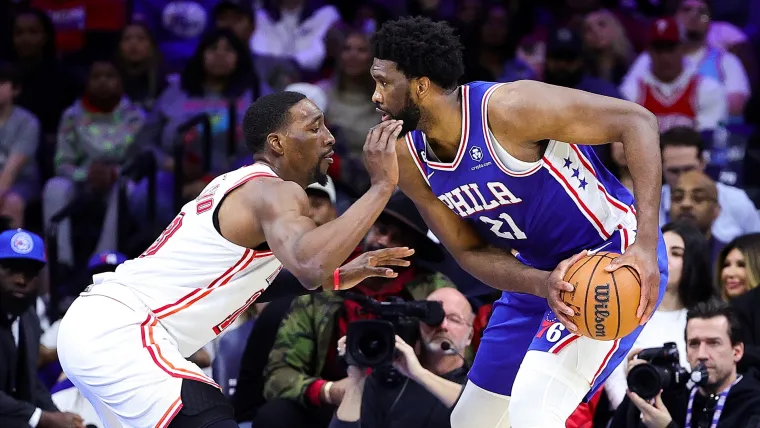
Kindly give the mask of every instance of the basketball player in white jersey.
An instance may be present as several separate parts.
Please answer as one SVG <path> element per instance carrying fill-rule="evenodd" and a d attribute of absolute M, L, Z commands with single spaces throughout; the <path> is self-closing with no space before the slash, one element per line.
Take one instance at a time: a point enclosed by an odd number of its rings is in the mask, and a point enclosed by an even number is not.
<path fill-rule="evenodd" d="M 300 93 L 282 92 L 261 98 L 248 108 L 243 124 L 246 142 L 254 154 L 255 164 L 221 175 L 211 182 L 196 199 L 188 203 L 155 242 L 139 258 L 125 262 L 115 272 L 96 276 L 92 285 L 73 303 L 60 324 L 58 354 L 65 374 L 93 405 L 106 427 L 192 427 L 237 428 L 232 409 L 215 383 L 186 358 L 216 337 L 258 298 L 284 266 L 308 288 L 347 289 L 369 276 L 395 277 L 392 266 L 407 266 L 411 248 L 393 248 L 367 253 L 341 267 L 388 202 L 399 177 L 394 144 L 401 129 L 401 121 L 385 122 L 369 131 L 364 149 L 365 163 L 373 184 L 366 194 L 338 218 L 319 227 L 309 218 L 309 203 L 304 188 L 314 182 L 325 182 L 332 155 L 333 137 L 325 126 L 322 112 Z"/>

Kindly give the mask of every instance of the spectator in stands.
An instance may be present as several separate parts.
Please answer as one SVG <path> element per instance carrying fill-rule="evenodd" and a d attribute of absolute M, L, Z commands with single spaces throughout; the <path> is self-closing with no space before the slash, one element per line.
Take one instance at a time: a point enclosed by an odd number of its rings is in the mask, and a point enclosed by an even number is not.
<path fill-rule="evenodd" d="M 20 77 L 17 69 L 8 63 L 0 63 L 0 214 L 11 218 L 11 228 L 23 227 L 25 210 L 28 202 L 39 199 L 41 184 L 35 156 L 41 138 L 39 121 L 31 112 L 14 104 L 14 99 L 20 92 Z"/>
<path fill-rule="evenodd" d="M 185 141 L 185 157 L 183 163 L 183 177 L 176 177 L 183 182 L 183 202 L 198 196 L 200 192 L 216 174 L 233 169 L 240 159 L 249 158 L 240 127 L 247 108 L 259 95 L 260 83 L 253 72 L 250 53 L 233 32 L 217 28 L 204 36 L 182 74 L 180 82 L 170 84 L 157 100 L 144 128 L 137 138 L 139 146 L 153 149 L 160 169 L 157 179 L 157 222 L 167 224 L 176 214 L 173 191 L 175 161 L 173 147 L 179 137 Z M 200 125 L 191 129 L 184 135 L 177 135 L 178 129 L 195 117 L 204 114 L 208 116 L 211 128 L 211 171 L 203 171 L 203 143 Z M 147 180 L 143 180 L 130 194 L 130 207 L 135 217 L 143 221 L 146 212 L 148 189 Z M 235 116 L 230 117 L 231 106 Z"/>
<path fill-rule="evenodd" d="M 755 233 L 737 237 L 726 245 L 719 254 L 716 272 L 717 283 L 720 287 L 721 297 L 725 300 L 730 300 L 760 285 L 760 233 Z"/>
<path fill-rule="evenodd" d="M 418 343 L 408 343 L 396 335 L 395 347 L 399 356 L 392 364 L 406 379 L 402 382 L 388 384 L 374 371 L 369 376 L 364 368 L 351 366 L 347 369 L 349 382 L 345 389 L 345 394 L 330 424 L 331 428 L 363 427 L 367 428 L 442 427 L 449 426 L 451 411 L 462 390 L 462 386 L 467 378 L 467 365 L 460 353 L 469 345 L 473 335 L 472 323 L 474 315 L 470 302 L 455 288 L 446 288 L 433 291 L 426 300 L 441 301 L 446 316 L 440 326 L 419 325 L 420 335 Z M 338 341 L 338 354 L 344 356 L 346 336 Z M 444 350 L 440 345 L 445 342 L 449 344 L 450 349 Z"/>
<path fill-rule="evenodd" d="M 132 102 L 149 112 L 158 96 L 166 87 L 167 83 L 162 62 L 162 57 L 157 44 L 149 28 L 141 23 L 133 23 L 123 28 L 117 54 L 117 63 L 124 80 L 124 91 Z"/>
<path fill-rule="evenodd" d="M 21 229 L 0 232 L 0 362 L 0 425 L 7 427 L 19 427 L 60 428 L 71 427 L 84 428 L 82 418 L 75 414 L 59 412 L 52 400 L 50 394 L 41 383 L 36 373 L 41 331 L 34 307 L 37 290 L 37 276 L 46 262 L 44 245 L 41 237 Z"/>
<path fill-rule="evenodd" d="M 714 130 L 727 119 L 726 98 L 725 91 L 719 82 L 711 77 L 698 75 L 683 63 L 684 46 L 678 23 L 672 18 L 664 18 L 654 21 L 650 30 L 649 62 L 643 70 L 637 74 L 629 73 L 624 80 L 620 88 L 622 95 L 627 99 L 643 106 L 657 116 L 661 133 L 677 126 L 686 126 L 695 128 L 700 131 L 705 130 Z"/>
<path fill-rule="evenodd" d="M 718 295 L 710 279 L 711 275 L 708 247 L 704 236 L 695 226 L 684 222 L 667 223 L 662 229 L 668 256 L 668 281 L 665 295 L 662 302 L 636 340 L 633 348 L 647 348 L 658 347 L 668 342 L 675 342 L 680 355 L 680 363 L 684 366 L 688 366 L 685 337 L 681 332 L 685 331 L 687 310 Z M 612 408 L 616 408 L 625 397 L 627 386 L 626 378 L 627 364 L 623 363 L 615 369 L 605 384 L 605 389 Z"/>
<path fill-rule="evenodd" d="M 622 142 L 612 142 L 609 147 L 610 165 L 610 170 L 629 191 L 633 192 L 633 180 L 625 157 L 625 153 Z"/>
<path fill-rule="evenodd" d="M 590 75 L 610 82 L 617 86 L 619 86 L 633 59 L 634 51 L 622 25 L 615 15 L 607 9 L 601 9 L 587 14 L 583 24 L 583 36 L 587 67 Z"/>
<path fill-rule="evenodd" d="M 341 18 L 336 8 L 331 5 L 317 6 L 318 2 L 314 0 L 264 0 L 262 8 L 256 11 L 256 31 L 250 41 L 251 50 L 256 54 L 286 58 L 294 60 L 300 68 L 306 71 L 315 72 L 322 66 L 326 53 L 324 38 L 331 27 L 339 22 Z"/>
<path fill-rule="evenodd" d="M 91 65 L 86 91 L 82 97 L 64 112 L 61 122 L 56 153 L 56 176 L 47 182 L 43 191 L 43 214 L 46 230 L 50 227 L 53 218 L 67 208 L 72 208 L 74 212 L 81 213 L 90 221 L 98 217 L 97 212 L 103 213 L 102 228 L 93 249 L 96 253 L 118 248 L 119 187 L 116 183 L 119 173 L 119 168 L 129 160 L 130 149 L 145 120 L 144 112 L 124 96 L 122 79 L 114 62 L 107 60 L 98 60 Z M 58 262 L 71 268 L 76 263 L 72 241 L 71 217 L 60 222 L 58 233 Z M 89 248 L 84 260 L 90 259 L 93 248 Z M 73 203 L 76 199 L 81 203 Z"/>
<path fill-rule="evenodd" d="M 745 352 L 744 357 L 740 363 L 740 372 L 744 372 L 753 368 L 756 370 L 760 369 L 760 310 L 760 287 L 756 286 L 745 293 L 732 299 L 730 303 L 735 310 L 743 328 L 743 333 L 742 340 L 745 345 Z"/>
<path fill-rule="evenodd" d="M 743 327 L 739 322 L 735 313 L 729 305 L 717 299 L 699 304 L 688 312 L 685 334 L 689 365 L 693 370 L 698 366 L 705 367 L 708 375 L 706 383 L 700 386 L 674 386 L 666 388 L 651 401 L 644 400 L 635 393 L 630 393 L 618 409 L 610 428 L 624 427 L 628 428 L 641 427 L 653 428 L 674 427 L 739 427 L 756 428 L 760 422 L 760 383 L 755 371 L 740 375 L 736 367 L 744 353 L 744 345 L 741 341 Z M 635 357 L 641 349 L 632 351 L 629 368 L 647 362 Z"/>
<path fill-rule="evenodd" d="M 671 200 L 670 218 L 674 221 L 686 221 L 697 227 L 707 240 L 710 253 L 711 265 L 715 265 L 718 255 L 726 243 L 717 239 L 712 233 L 712 226 L 720 211 L 717 198 L 717 189 L 714 181 L 700 171 L 690 171 L 682 174 L 673 188 L 671 194 Z"/>
<path fill-rule="evenodd" d="M 264 396 L 268 401 L 258 412 L 253 427 L 327 427 L 335 407 L 340 404 L 347 385 L 351 382 L 347 377 L 346 369 L 336 354 L 337 340 L 346 334 L 346 327 L 351 321 L 369 317 L 361 312 L 358 304 L 332 292 L 325 291 L 296 298 L 281 325 L 264 374 L 265 378 Z M 430 272 L 419 265 L 419 260 L 440 259 L 442 250 L 427 237 L 425 224 L 412 202 L 401 193 L 397 193 L 391 199 L 383 213 L 367 235 L 363 246 L 365 251 L 398 246 L 408 246 L 417 250 L 416 258 L 407 269 L 402 269 L 396 279 L 368 279 L 352 290 L 384 301 L 391 296 L 400 296 L 406 300 L 423 299 L 435 289 L 454 286 L 447 278 L 440 274 Z"/>
<path fill-rule="evenodd" d="M 527 76 L 528 70 L 527 65 L 517 61 L 512 61 L 515 45 L 509 46 L 510 18 L 507 7 L 499 3 L 493 3 L 486 6 L 480 22 L 474 26 L 476 41 L 464 52 L 465 68 L 465 75 L 462 83 L 475 80 L 494 81 L 509 81 L 518 80 Z"/>
<path fill-rule="evenodd" d="M 660 208 L 660 225 L 665 224 L 668 220 L 668 213 L 670 209 L 671 189 L 683 173 L 690 171 L 705 171 L 706 165 L 703 140 L 700 134 L 691 128 L 677 127 L 666 132 L 661 135 L 661 150 L 665 183 L 662 189 L 662 198 Z M 743 189 L 727 185 L 717 180 L 715 184 L 718 191 L 718 204 L 720 208 L 720 212 L 712 227 L 712 235 L 722 242 L 727 242 L 742 234 L 760 232 L 760 215 L 747 194 Z"/>
<path fill-rule="evenodd" d="M 328 175 L 326 184 L 322 185 L 318 183 L 314 183 L 308 186 L 305 190 L 310 202 L 310 217 L 318 227 L 337 218 L 336 203 L 336 190 L 331 178 Z"/>
<path fill-rule="evenodd" d="M 252 58 L 253 69 L 259 80 L 260 87 L 259 96 L 263 96 L 273 92 L 283 90 L 287 85 L 301 80 L 299 67 L 293 59 L 253 53 Z M 255 20 L 255 13 L 250 0 L 223 0 L 218 3 L 213 11 L 213 17 L 216 28 L 232 30 L 246 47 L 256 31 Z"/>

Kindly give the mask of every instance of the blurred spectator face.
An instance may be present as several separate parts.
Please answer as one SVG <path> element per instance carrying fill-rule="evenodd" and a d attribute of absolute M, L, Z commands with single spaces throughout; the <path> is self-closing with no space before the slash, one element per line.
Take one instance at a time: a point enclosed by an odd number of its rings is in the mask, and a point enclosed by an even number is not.
<path fill-rule="evenodd" d="M 702 172 L 696 171 L 683 173 L 671 192 L 671 219 L 687 221 L 695 225 L 702 233 L 707 234 L 720 211 L 717 201 L 717 189 L 714 182 Z"/>
<path fill-rule="evenodd" d="M 384 217 L 380 217 L 370 229 L 365 239 L 364 251 L 370 251 L 393 247 L 405 247 L 414 248 L 416 241 L 413 237 L 415 234 L 408 231 L 406 227 L 388 220 Z"/>
<path fill-rule="evenodd" d="M 612 160 L 617 166 L 623 168 L 627 168 L 627 161 L 625 157 L 624 147 L 622 142 L 614 142 L 610 144 L 610 152 Z"/>
<path fill-rule="evenodd" d="M 686 29 L 686 35 L 689 40 L 699 41 L 705 38 L 708 32 L 711 23 L 709 6 L 704 1 L 700 0 L 683 0 L 678 8 L 676 12 L 675 19 Z"/>
<path fill-rule="evenodd" d="M 372 63 L 372 53 L 371 55 L 368 39 L 364 36 L 357 33 L 352 33 L 346 40 L 341 53 L 340 62 L 343 72 L 347 76 L 354 77 L 366 75 L 368 70 Z"/>
<path fill-rule="evenodd" d="M 651 73 L 659 80 L 666 83 L 672 82 L 681 75 L 683 68 L 682 64 L 683 56 L 681 45 L 679 43 L 663 42 L 658 42 L 651 45 L 649 51 L 651 59 Z"/>
<path fill-rule="evenodd" d="M 701 362 L 706 366 L 708 373 L 708 389 L 714 389 L 723 385 L 730 376 L 735 373 L 736 365 L 743 355 L 743 346 L 740 342 L 733 346 L 729 335 L 730 327 L 728 320 L 724 315 L 706 319 L 695 318 L 688 321 L 686 328 L 687 358 L 693 369 Z"/>
<path fill-rule="evenodd" d="M 227 29 L 235 33 L 240 40 L 247 44 L 254 31 L 254 25 L 250 16 L 230 8 L 231 9 L 222 10 L 216 17 L 215 23 L 217 28 L 223 29 Z"/>
<path fill-rule="evenodd" d="M 438 326 L 431 326 L 420 322 L 421 339 L 427 350 L 434 353 L 442 353 L 441 344 L 446 341 L 460 353 L 464 353 L 464 349 L 470 344 L 473 332 L 472 324 L 474 316 L 471 306 L 465 297 L 455 288 L 443 288 L 432 292 L 426 300 L 433 301 L 438 301 L 442 303 L 445 315 L 443 322 Z M 446 353 L 455 353 L 453 349 Z"/>
<path fill-rule="evenodd" d="M 217 79 L 229 77 L 234 71 L 237 64 L 237 54 L 229 42 L 226 38 L 221 38 L 209 46 L 204 52 L 204 69 L 209 77 Z"/>
<path fill-rule="evenodd" d="M 724 262 L 724 266 L 721 272 L 721 288 L 726 296 L 730 298 L 735 297 L 742 294 L 748 290 L 747 275 L 747 268 L 745 259 L 743 253 L 737 248 L 733 248 L 726 256 Z"/>
<path fill-rule="evenodd" d="M 123 91 L 122 80 L 114 64 L 107 62 L 96 62 L 92 65 L 87 85 L 87 93 L 91 101 L 98 102 L 110 101 L 121 98 Z"/>
<path fill-rule="evenodd" d="M 32 14 L 20 14 L 15 21 L 13 36 L 13 41 L 16 52 L 22 58 L 32 58 L 41 55 L 46 42 L 46 37 L 43 26 L 37 17 Z"/>
<path fill-rule="evenodd" d="M 503 46 L 506 43 L 509 25 L 509 21 L 506 8 L 499 6 L 493 6 L 487 10 L 487 15 L 486 20 L 481 29 L 481 43 L 487 47 L 495 48 Z"/>
<path fill-rule="evenodd" d="M 610 48 L 615 36 L 613 27 L 607 15 L 600 11 L 589 13 L 584 21 L 583 32 L 584 43 L 586 47 L 592 50 L 605 50 Z"/>
<path fill-rule="evenodd" d="M 564 59 L 552 58 L 547 56 L 544 66 L 544 79 L 545 83 L 566 87 L 573 88 L 580 82 L 583 77 L 584 69 L 583 61 L 579 58 L 575 59 Z"/>
<path fill-rule="evenodd" d="M 0 313 L 18 316 L 22 314 L 32 306 L 36 302 L 37 294 L 37 283 L 36 278 L 42 267 L 41 263 L 32 260 L 24 259 L 2 259 L 0 262 Z"/>
<path fill-rule="evenodd" d="M 146 62 L 154 56 L 154 52 L 150 37 L 146 28 L 140 25 L 129 25 L 124 30 L 120 42 L 119 48 L 122 58 L 127 62 L 131 64 L 138 64 Z"/>
<path fill-rule="evenodd" d="M 663 170 L 666 183 L 672 187 L 676 184 L 681 174 L 691 171 L 703 171 L 705 166 L 703 161 L 699 156 L 697 147 L 683 146 L 666 146 L 662 151 Z"/>
<path fill-rule="evenodd" d="M 481 10 L 483 5 L 481 0 L 460 0 L 456 14 L 456 19 L 462 23 L 471 24 L 478 20 L 480 16 Z"/>
<path fill-rule="evenodd" d="M 673 231 L 669 231 L 662 234 L 666 245 L 668 261 L 668 279 L 667 288 L 670 290 L 674 290 L 678 287 L 681 280 L 683 265 L 683 261 L 685 246 L 683 239 L 679 234 Z"/>
<path fill-rule="evenodd" d="M 0 81 L 0 106 L 5 106 L 10 105 L 13 99 L 15 91 L 13 83 L 9 81 L 4 82 Z"/>
<path fill-rule="evenodd" d="M 330 221 L 334 220 L 337 216 L 336 209 L 327 195 L 323 192 L 319 191 L 311 191 L 307 188 L 307 193 L 310 203 L 310 212 L 309 217 L 314 221 L 317 226 L 320 226 Z"/>

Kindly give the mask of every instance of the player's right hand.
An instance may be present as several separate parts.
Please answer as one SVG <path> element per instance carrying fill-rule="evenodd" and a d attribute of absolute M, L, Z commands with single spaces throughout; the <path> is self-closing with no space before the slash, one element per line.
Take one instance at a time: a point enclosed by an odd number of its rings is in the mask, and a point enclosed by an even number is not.
<path fill-rule="evenodd" d="M 53 412 L 43 411 L 40 417 L 38 424 L 38 428 L 85 428 L 84 420 L 78 415 L 67 412 Z"/>
<path fill-rule="evenodd" d="M 400 266 L 405 267 L 410 265 L 410 261 L 404 259 L 414 254 L 414 250 L 407 247 L 394 247 L 371 251 L 362 254 L 339 268 L 339 286 L 341 291 L 355 286 L 368 277 L 375 277 L 394 278 L 398 275 L 391 267 Z"/>
<path fill-rule="evenodd" d="M 396 141 L 401 131 L 403 122 L 396 120 L 388 120 L 377 125 L 370 130 L 366 137 L 363 151 L 365 166 L 369 174 L 370 178 L 372 184 L 389 184 L 395 187 L 398 181 L 399 173 L 396 155 L 395 146 Z"/>
<path fill-rule="evenodd" d="M 585 250 L 580 253 L 575 255 L 570 258 L 565 260 L 558 264 L 554 271 L 551 272 L 547 280 L 547 300 L 550 307 L 559 321 L 571 332 L 577 332 L 577 326 L 568 318 L 575 315 L 575 311 L 561 299 L 561 293 L 566 292 L 571 292 L 575 289 L 572 285 L 564 280 L 568 269 L 576 262 L 587 254 Z"/>

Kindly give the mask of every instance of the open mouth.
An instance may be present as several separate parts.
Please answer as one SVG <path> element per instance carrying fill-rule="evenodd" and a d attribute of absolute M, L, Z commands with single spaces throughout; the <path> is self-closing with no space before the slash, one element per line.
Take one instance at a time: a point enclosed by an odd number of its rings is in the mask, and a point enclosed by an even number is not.
<path fill-rule="evenodd" d="M 333 157 L 334 153 L 334 151 L 330 151 L 329 153 L 323 156 L 323 160 L 325 160 L 329 163 L 327 164 L 332 164 L 334 161 Z"/>
<path fill-rule="evenodd" d="M 382 114 L 381 121 L 386 121 L 391 119 L 392 117 L 391 115 L 383 110 L 376 108 L 376 111 Z"/>

